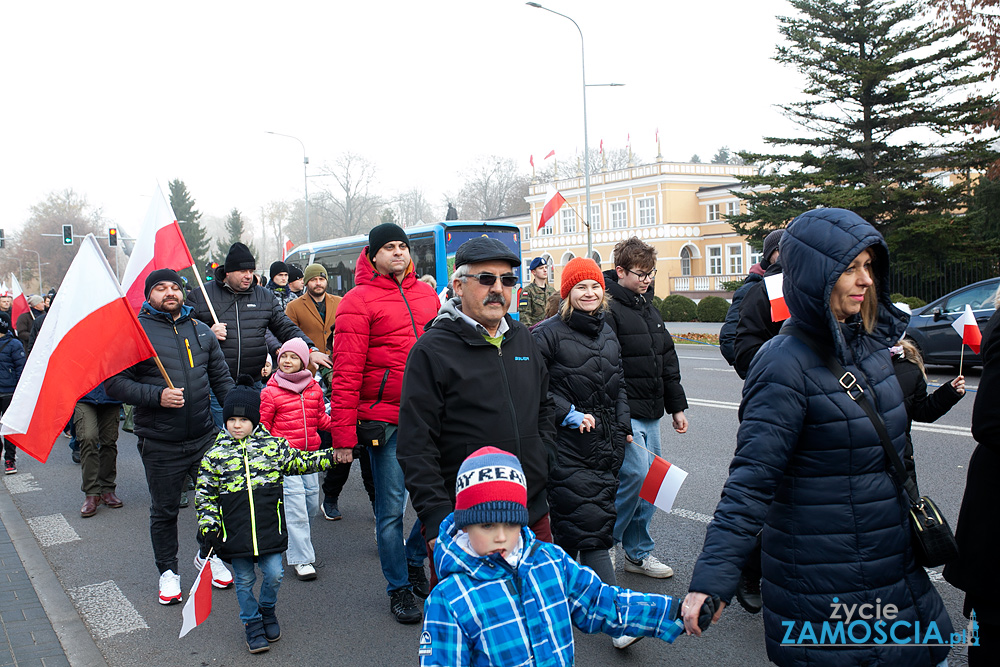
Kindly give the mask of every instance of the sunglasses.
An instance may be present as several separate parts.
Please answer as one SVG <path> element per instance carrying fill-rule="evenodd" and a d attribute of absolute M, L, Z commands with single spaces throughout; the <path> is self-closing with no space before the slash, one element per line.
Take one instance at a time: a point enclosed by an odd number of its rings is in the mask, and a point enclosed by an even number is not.
<path fill-rule="evenodd" d="M 512 287 L 516 285 L 518 281 L 517 276 L 510 274 L 500 276 L 490 273 L 481 273 L 479 274 L 472 274 L 465 277 L 470 278 L 478 279 L 479 284 L 486 286 L 490 286 L 494 285 L 498 277 L 499 278 L 503 287 Z"/>

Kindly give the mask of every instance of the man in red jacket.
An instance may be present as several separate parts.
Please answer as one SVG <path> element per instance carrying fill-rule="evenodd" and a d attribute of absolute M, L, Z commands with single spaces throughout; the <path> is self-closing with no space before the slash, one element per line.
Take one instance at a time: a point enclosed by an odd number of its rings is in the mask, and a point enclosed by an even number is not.
<path fill-rule="evenodd" d="M 424 569 L 425 547 L 417 523 L 403 547 L 403 515 L 405 507 L 405 490 L 402 470 L 396 458 L 396 437 L 403 372 L 409 351 L 428 323 L 436 315 L 440 304 L 433 288 L 418 280 L 409 252 L 408 238 L 404 230 L 391 222 L 371 229 L 368 244 L 356 262 L 355 287 L 346 294 L 338 307 L 333 349 L 331 408 L 333 445 L 341 450 L 339 461 L 350 462 L 351 449 L 360 442 L 368 448 L 375 486 L 376 526 L 379 556 L 389 595 L 391 611 L 399 623 L 418 623 L 423 619 L 414 598 L 414 592 L 426 598 L 428 586 Z"/>

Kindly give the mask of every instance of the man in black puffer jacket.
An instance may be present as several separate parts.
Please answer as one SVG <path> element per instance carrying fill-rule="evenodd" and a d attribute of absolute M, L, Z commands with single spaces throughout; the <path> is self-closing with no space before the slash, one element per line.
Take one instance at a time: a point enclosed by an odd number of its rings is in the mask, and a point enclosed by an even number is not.
<path fill-rule="evenodd" d="M 256 262 L 246 245 L 236 242 L 231 246 L 224 265 L 217 269 L 216 279 L 205 285 L 205 294 L 200 289 L 191 292 L 189 304 L 193 309 L 195 318 L 208 323 L 214 322 L 206 300 L 206 293 L 212 304 L 219 322 L 210 326 L 219 341 L 233 380 L 243 374 L 259 377 L 269 351 L 273 353 L 277 348 L 269 350 L 264 335 L 269 331 L 275 336 L 279 345 L 294 337 L 302 338 L 310 348 L 309 363 L 327 367 L 331 366 L 329 356 L 319 352 L 315 345 L 287 316 L 272 292 L 266 288 L 252 283 Z M 213 416 L 221 429 L 222 407 L 212 403 Z"/>
<path fill-rule="evenodd" d="M 104 388 L 110 397 L 135 406 L 134 427 L 150 493 L 150 533 L 155 561 L 160 574 L 160 604 L 174 604 L 181 601 L 180 578 L 178 574 L 177 514 L 186 474 L 196 480 L 201 458 L 214 441 L 217 433 L 210 410 L 210 395 L 214 395 L 221 404 L 234 385 L 218 342 L 207 325 L 192 318 L 192 308 L 184 304 L 183 281 L 177 273 L 167 268 L 151 272 L 145 283 L 146 299 L 138 318 L 175 388 L 169 389 L 153 358 L 143 361 L 106 380 Z M 213 555 L 211 561 L 214 586 L 225 587 L 232 583 L 232 578 L 225 566 Z"/>
<path fill-rule="evenodd" d="M 785 230 L 781 229 L 770 232 L 764 240 L 760 262 L 752 267 L 742 286 L 734 292 L 726 318 L 719 335 L 720 351 L 728 363 L 733 366 L 737 366 L 737 351 L 736 346 L 737 331 L 742 315 L 742 302 L 749 292 L 757 290 L 756 285 L 763 280 L 766 271 L 777 261 L 780 254 L 779 249 L 780 240 Z M 741 379 L 745 378 L 745 369 L 736 368 Z"/>
<path fill-rule="evenodd" d="M 676 433 L 686 433 L 688 424 L 684 412 L 687 402 L 680 380 L 679 364 L 672 339 L 652 301 L 652 283 L 655 273 L 656 249 L 633 237 L 617 244 L 613 255 L 616 269 L 604 272 L 607 291 L 612 298 L 607 321 L 619 339 L 629 404 L 634 442 L 627 446 L 619 477 L 619 487 L 616 499 L 617 517 L 614 532 L 615 542 L 621 543 L 626 556 L 625 570 L 656 578 L 666 578 L 673 575 L 673 569 L 662 563 L 651 553 L 655 545 L 648 528 L 656 508 L 638 496 L 652 460 L 651 452 L 659 456 L 661 418 L 665 412 L 670 413 Z"/>

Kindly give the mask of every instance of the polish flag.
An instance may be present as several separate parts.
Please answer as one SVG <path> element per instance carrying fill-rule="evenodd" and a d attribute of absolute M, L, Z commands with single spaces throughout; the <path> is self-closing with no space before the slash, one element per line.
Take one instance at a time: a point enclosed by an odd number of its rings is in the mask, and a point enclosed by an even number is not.
<path fill-rule="evenodd" d="M 555 156 L 555 150 L 553 149 L 547 154 L 543 160 Z"/>
<path fill-rule="evenodd" d="M 16 277 L 12 273 L 11 278 L 12 283 L 11 294 L 13 301 L 10 310 L 12 326 L 16 326 L 17 319 L 29 310 L 29 306 L 26 298 Z"/>
<path fill-rule="evenodd" d="M 604 151 L 603 150 L 603 139 L 600 140 L 599 150 L 599 154 L 602 155 L 603 155 Z"/>
<path fill-rule="evenodd" d="M 212 572 L 209 559 L 207 557 L 190 591 L 189 596 L 182 610 L 182 627 L 178 638 L 183 638 L 186 634 L 199 625 L 209 616 L 212 606 Z"/>
<path fill-rule="evenodd" d="M 31 354 L 26 363 L 9 407 L 0 420 L 0 433 L 20 449 L 44 463 L 50 454 L 54 442 L 72 414 L 77 401 L 105 379 L 143 360 L 155 356 L 155 352 L 139 323 L 95 237 L 88 233 L 61 284 L 59 298 L 54 300 L 45 318 Z"/>
<path fill-rule="evenodd" d="M 145 279 L 154 270 L 166 268 L 180 270 L 192 266 L 194 262 L 170 205 L 158 185 L 153 194 L 149 209 L 137 235 L 134 247 L 121 282 L 124 291 L 135 312 L 139 311 L 145 299 L 144 295 Z"/>
<path fill-rule="evenodd" d="M 771 308 L 771 316 L 773 322 L 780 322 L 789 318 L 790 314 L 783 295 L 783 274 L 779 273 L 764 277 L 765 286 Z"/>
<path fill-rule="evenodd" d="M 970 304 L 966 304 L 964 313 L 953 322 L 952 326 L 961 337 L 963 344 L 968 345 L 974 353 L 979 354 L 982 339 L 981 332 Z"/>
<path fill-rule="evenodd" d="M 671 464 L 659 456 L 654 456 L 654 460 L 647 474 L 640 490 L 640 497 L 666 512 L 670 513 L 674 501 L 679 490 L 688 473 L 678 467 Z"/>
<path fill-rule="evenodd" d="M 532 166 L 533 169 L 534 167 L 533 154 L 529 156 L 529 160 L 530 166 Z"/>
<path fill-rule="evenodd" d="M 541 230 L 566 201 L 554 186 L 550 184 L 547 191 L 547 200 L 543 208 L 537 230 Z"/>
<path fill-rule="evenodd" d="M 284 242 L 283 248 L 282 261 L 284 261 L 294 246 L 293 242 L 286 236 Z"/>

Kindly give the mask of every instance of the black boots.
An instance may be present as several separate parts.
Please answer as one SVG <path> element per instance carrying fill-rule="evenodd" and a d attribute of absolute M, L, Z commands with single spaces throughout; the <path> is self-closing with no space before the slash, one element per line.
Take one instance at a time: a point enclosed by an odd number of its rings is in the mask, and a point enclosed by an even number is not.
<path fill-rule="evenodd" d="M 264 632 L 263 620 L 258 619 L 249 622 L 245 624 L 246 642 L 250 653 L 257 653 L 264 652 L 269 650 L 269 644 Z"/>
<path fill-rule="evenodd" d="M 259 610 L 261 614 L 264 634 L 268 642 L 277 642 L 281 637 L 281 633 L 279 624 L 276 616 L 274 607 L 269 607 L 259 606 Z"/>

